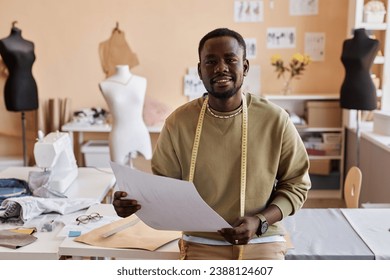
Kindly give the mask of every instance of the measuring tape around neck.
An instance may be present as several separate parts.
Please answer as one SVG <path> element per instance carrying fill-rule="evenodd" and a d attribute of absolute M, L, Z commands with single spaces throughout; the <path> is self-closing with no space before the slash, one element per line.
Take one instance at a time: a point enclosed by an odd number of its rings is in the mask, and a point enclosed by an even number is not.
<path fill-rule="evenodd" d="M 240 215 L 243 216 L 245 215 L 245 203 L 246 181 L 247 159 L 247 140 L 248 116 L 246 100 L 245 94 L 242 99 L 243 105 L 242 115 L 241 140 L 241 167 L 240 190 Z M 208 101 L 208 96 L 205 97 L 199 116 L 195 136 L 192 151 L 190 168 L 189 179 L 190 182 L 193 182 L 197 156 L 201 134 L 206 110 Z"/>

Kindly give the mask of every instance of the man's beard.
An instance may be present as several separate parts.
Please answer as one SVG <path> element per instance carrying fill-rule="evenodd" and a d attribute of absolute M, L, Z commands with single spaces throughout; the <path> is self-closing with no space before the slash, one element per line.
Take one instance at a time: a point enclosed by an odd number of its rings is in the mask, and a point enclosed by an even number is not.
<path fill-rule="evenodd" d="M 234 96 L 241 88 L 243 84 L 243 81 L 241 81 L 241 83 L 239 87 L 236 87 L 232 89 L 222 92 L 217 92 L 212 89 L 212 88 L 209 90 L 208 91 L 209 94 L 218 99 L 227 99 Z"/>

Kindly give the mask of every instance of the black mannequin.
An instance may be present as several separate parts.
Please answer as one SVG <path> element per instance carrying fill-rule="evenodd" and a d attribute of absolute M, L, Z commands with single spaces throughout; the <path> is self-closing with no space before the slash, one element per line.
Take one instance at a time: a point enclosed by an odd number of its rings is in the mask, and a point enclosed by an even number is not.
<path fill-rule="evenodd" d="M 375 39 L 370 39 L 364 28 L 354 30 L 354 37 L 344 41 L 342 51 L 341 60 L 345 68 L 345 78 L 341 87 L 340 98 L 340 104 L 342 108 L 361 110 L 373 110 L 377 108 L 376 90 L 371 77 L 370 70 L 379 48 L 379 41 Z"/>
<path fill-rule="evenodd" d="M 32 74 L 32 66 L 35 60 L 34 47 L 33 43 L 22 38 L 21 34 L 21 30 L 15 27 L 15 22 L 13 24 L 10 35 L 6 38 L 0 39 L 0 53 L 6 66 L 8 67 L 9 76 L 5 84 L 4 91 L 4 97 L 7 110 L 17 112 L 34 110 L 38 108 L 38 94 L 37 85 Z"/>

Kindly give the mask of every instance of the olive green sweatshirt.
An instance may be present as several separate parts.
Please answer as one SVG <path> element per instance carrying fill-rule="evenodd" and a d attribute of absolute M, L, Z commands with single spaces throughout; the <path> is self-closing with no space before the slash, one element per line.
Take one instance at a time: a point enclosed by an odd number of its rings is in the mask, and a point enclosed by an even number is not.
<path fill-rule="evenodd" d="M 300 136 L 285 110 L 263 98 L 250 94 L 246 94 L 248 109 L 247 171 L 247 178 L 245 206 L 245 216 L 252 216 L 258 213 L 270 204 L 276 205 L 281 211 L 284 217 L 291 215 L 301 208 L 307 197 L 307 193 L 311 185 L 308 173 L 309 163 L 308 156 Z M 205 202 L 231 224 L 240 216 L 241 137 L 242 113 L 231 118 L 223 119 L 214 117 L 206 110 L 199 146 L 194 177 L 194 185 Z M 155 174 L 188 181 L 192 149 L 198 119 L 204 98 L 199 98 L 181 106 L 172 113 L 167 119 L 159 137 L 152 159 L 152 169 Z M 202 232 L 185 232 L 185 234 L 215 239 L 223 239 L 218 233 Z M 271 226 L 264 236 L 285 233 L 279 221 Z"/>

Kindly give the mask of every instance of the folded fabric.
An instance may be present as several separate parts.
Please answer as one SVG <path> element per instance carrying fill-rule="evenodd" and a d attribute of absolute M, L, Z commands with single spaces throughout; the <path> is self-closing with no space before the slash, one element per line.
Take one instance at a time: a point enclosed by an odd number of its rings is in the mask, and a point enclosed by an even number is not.
<path fill-rule="evenodd" d="M 20 179 L 12 178 L 3 178 L 5 179 L 0 179 L 0 203 L 6 199 L 12 197 L 18 197 L 22 196 L 31 195 L 31 194 L 28 183 L 25 181 Z"/>
<path fill-rule="evenodd" d="M 10 230 L 0 230 L 0 246 L 7 247 L 7 248 L 16 249 L 32 243 L 37 240 L 37 237 L 33 236 L 29 234 L 14 232 Z"/>
<path fill-rule="evenodd" d="M 98 204 L 100 202 L 96 199 L 74 198 L 73 199 L 67 198 L 45 198 L 29 196 L 25 196 L 27 197 L 10 198 L 3 201 L 0 210 L 0 220 L 4 222 L 10 221 L 11 222 L 25 222 L 40 215 L 53 212 L 58 213 L 63 215 L 75 212 L 89 207 L 94 204 Z"/>

